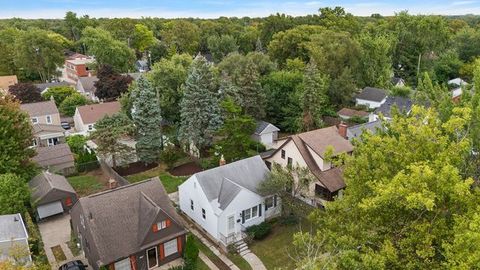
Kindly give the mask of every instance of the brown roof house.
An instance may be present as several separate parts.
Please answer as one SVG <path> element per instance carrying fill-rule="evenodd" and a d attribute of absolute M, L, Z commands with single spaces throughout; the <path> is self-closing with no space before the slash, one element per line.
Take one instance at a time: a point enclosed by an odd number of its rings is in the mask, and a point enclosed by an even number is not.
<path fill-rule="evenodd" d="M 31 120 L 32 126 L 33 126 L 34 136 L 33 146 L 45 147 L 60 144 L 65 142 L 65 132 L 61 125 L 60 114 L 53 100 L 48 101 L 38 102 L 35 103 L 21 104 L 21 109 L 26 112 L 27 112 Z"/>
<path fill-rule="evenodd" d="M 333 126 L 293 135 L 277 141 L 277 149 L 264 157 L 263 158 L 269 167 L 273 162 L 285 166 L 297 166 L 308 167 L 317 180 L 309 188 L 308 192 L 302 195 L 301 199 L 312 205 L 321 205 L 323 200 L 332 200 L 335 195 L 346 186 L 342 174 L 342 168 L 333 166 L 330 162 L 325 160 L 325 152 L 331 147 L 333 147 L 333 155 L 337 156 L 343 153 L 351 153 L 353 150 L 353 146 L 346 138 L 347 126 L 342 123 L 339 127 Z"/>
<path fill-rule="evenodd" d="M 81 198 L 74 206 L 71 211 L 72 228 L 79 241 L 87 259 L 94 270 L 104 266 L 108 269 L 149 269 L 154 268 L 181 257 L 184 250 L 186 231 L 179 217 L 171 204 L 167 194 L 158 177 Z"/>
<path fill-rule="evenodd" d="M 77 194 L 65 177 L 61 175 L 51 173 L 48 171 L 44 171 L 36 176 L 28 183 L 31 191 L 31 200 L 36 209 L 36 217 L 39 219 L 43 219 L 47 217 L 67 212 L 74 205 L 77 200 Z"/>
<path fill-rule="evenodd" d="M 64 175 L 72 174 L 75 170 L 74 161 L 74 157 L 68 145 L 69 144 L 58 144 L 53 146 L 47 147 L 40 147 L 36 148 L 36 155 L 31 159 L 39 165 L 39 166 L 52 172 L 60 173 Z"/>
<path fill-rule="evenodd" d="M 18 83 L 18 80 L 16 75 L 10 75 L 6 76 L 0 76 L 0 93 L 6 94 L 8 91 L 10 86 L 14 85 Z"/>
<path fill-rule="evenodd" d="M 75 112 L 74 117 L 75 128 L 77 132 L 87 134 L 95 130 L 94 125 L 97 121 L 108 115 L 110 116 L 120 112 L 121 106 L 119 102 L 115 101 L 116 102 L 110 102 L 97 104 L 87 105 L 77 107 Z"/>

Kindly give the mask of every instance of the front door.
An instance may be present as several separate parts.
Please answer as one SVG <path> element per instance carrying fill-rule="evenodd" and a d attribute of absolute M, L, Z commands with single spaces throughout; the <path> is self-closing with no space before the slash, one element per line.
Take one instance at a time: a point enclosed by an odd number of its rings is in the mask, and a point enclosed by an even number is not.
<path fill-rule="evenodd" d="M 148 267 L 149 269 L 154 267 L 158 266 L 158 260 L 157 247 L 153 247 L 155 248 L 148 249 L 147 252 L 147 259 Z"/>
<path fill-rule="evenodd" d="M 235 231 L 235 219 L 234 215 L 232 215 L 228 217 L 227 222 L 227 235 L 233 234 Z"/>

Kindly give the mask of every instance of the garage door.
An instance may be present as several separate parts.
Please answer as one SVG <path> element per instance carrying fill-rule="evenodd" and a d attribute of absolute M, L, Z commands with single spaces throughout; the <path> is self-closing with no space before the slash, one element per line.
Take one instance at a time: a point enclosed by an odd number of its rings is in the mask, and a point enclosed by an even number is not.
<path fill-rule="evenodd" d="M 37 211 L 38 214 L 40 219 L 41 219 L 54 215 L 58 214 L 63 212 L 63 209 L 61 201 L 57 201 L 55 202 L 38 206 Z"/>

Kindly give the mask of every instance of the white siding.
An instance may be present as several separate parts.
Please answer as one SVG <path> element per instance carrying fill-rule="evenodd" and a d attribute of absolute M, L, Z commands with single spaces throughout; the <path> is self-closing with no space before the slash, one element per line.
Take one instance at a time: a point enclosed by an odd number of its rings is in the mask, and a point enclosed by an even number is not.
<path fill-rule="evenodd" d="M 292 163 L 293 165 L 297 164 L 299 166 L 305 167 L 307 166 L 304 160 L 293 141 L 294 140 L 290 140 L 286 145 L 284 145 L 282 149 L 285 150 L 285 159 L 281 159 L 281 149 L 277 152 L 271 157 L 266 160 L 272 163 L 274 162 L 280 164 L 285 167 L 286 165 L 287 167 L 288 157 L 292 158 Z"/>
<path fill-rule="evenodd" d="M 371 109 L 380 107 L 386 100 L 386 98 L 379 102 L 372 101 L 368 100 L 358 99 L 357 97 L 356 101 L 356 105 L 364 105 Z"/>

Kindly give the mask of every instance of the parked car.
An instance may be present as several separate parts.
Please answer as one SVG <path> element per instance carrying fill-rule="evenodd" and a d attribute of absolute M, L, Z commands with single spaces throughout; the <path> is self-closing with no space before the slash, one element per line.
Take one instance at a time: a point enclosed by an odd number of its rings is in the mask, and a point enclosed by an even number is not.
<path fill-rule="evenodd" d="M 83 261 L 78 260 L 74 261 L 68 262 L 59 267 L 59 270 L 85 270 L 88 266 L 82 263 L 84 262 L 81 262 Z"/>
<path fill-rule="evenodd" d="M 71 127 L 69 123 L 67 122 L 61 122 L 61 126 L 66 130 L 72 129 L 71 128 Z"/>

